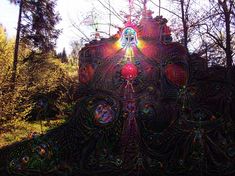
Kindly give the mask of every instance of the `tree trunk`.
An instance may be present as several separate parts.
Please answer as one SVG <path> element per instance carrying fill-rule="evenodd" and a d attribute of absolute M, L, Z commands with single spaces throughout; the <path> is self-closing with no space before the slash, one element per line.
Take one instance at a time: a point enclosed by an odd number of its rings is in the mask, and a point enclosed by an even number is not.
<path fill-rule="evenodd" d="M 230 12 L 226 11 L 225 10 L 225 15 L 226 31 L 226 58 L 227 66 L 229 69 L 232 65 L 232 57 L 231 44 L 231 40 L 230 25 Z"/>
<path fill-rule="evenodd" d="M 184 39 L 183 43 L 184 41 L 184 46 L 187 50 L 188 53 L 188 33 L 187 22 L 185 18 L 184 2 L 184 0 L 180 0 L 181 8 L 182 21 L 183 25 L 183 34 L 184 36 L 183 41 Z"/>
<path fill-rule="evenodd" d="M 18 58 L 19 42 L 20 38 L 21 22 L 22 10 L 23 4 L 23 0 L 20 1 L 19 12 L 18 21 L 17 32 L 16 36 L 15 45 L 14 54 L 13 63 L 12 78 L 11 77 L 12 82 L 12 86 L 13 90 L 15 88 L 15 84 L 17 71 Z"/>
<path fill-rule="evenodd" d="M 227 68 L 231 68 L 233 60 L 232 59 L 231 42 L 231 33 L 230 29 L 231 19 L 230 21 L 231 15 L 230 17 L 231 13 L 231 9 L 230 8 L 232 8 L 231 6 L 229 9 L 229 4 L 228 6 L 227 4 L 228 0 L 223 0 L 225 1 L 218 0 L 219 5 L 222 7 L 224 15 L 225 21 L 225 30 L 226 34 L 224 35 L 226 35 L 225 48 L 226 60 L 226 64 Z M 230 3 L 232 3 L 231 1 Z"/>

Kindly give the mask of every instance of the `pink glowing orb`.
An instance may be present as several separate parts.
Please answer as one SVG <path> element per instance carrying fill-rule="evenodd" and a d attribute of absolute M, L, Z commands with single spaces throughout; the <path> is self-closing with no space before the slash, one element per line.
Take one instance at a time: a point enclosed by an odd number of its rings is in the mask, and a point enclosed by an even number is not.
<path fill-rule="evenodd" d="M 135 65 L 131 63 L 128 63 L 126 64 L 122 67 L 121 72 L 122 77 L 123 77 L 127 80 L 132 80 L 136 78 L 138 74 L 138 70 L 136 66 Z"/>

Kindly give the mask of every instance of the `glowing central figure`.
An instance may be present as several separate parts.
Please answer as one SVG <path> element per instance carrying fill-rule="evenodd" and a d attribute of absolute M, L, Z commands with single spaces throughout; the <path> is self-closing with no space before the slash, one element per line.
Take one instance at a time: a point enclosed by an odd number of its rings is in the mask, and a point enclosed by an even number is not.
<path fill-rule="evenodd" d="M 137 35 L 136 31 L 132 28 L 130 27 L 128 27 L 124 29 L 122 33 L 121 42 L 122 47 L 125 48 L 129 48 L 129 47 L 137 45 L 138 41 L 137 40 Z"/>

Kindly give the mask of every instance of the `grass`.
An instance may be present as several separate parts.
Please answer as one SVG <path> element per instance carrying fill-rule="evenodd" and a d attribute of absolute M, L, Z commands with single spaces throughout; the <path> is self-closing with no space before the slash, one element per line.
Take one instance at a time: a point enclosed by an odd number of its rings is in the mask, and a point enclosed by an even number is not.
<path fill-rule="evenodd" d="M 65 121 L 64 119 L 61 119 L 57 120 L 53 120 L 30 122 L 19 120 L 14 120 L 10 122 L 8 122 L 3 125 L 1 125 L 0 130 L 0 148 L 22 140 L 26 139 L 33 133 L 39 134 L 43 134 L 47 132 L 47 131 L 56 127 L 64 123 Z"/>

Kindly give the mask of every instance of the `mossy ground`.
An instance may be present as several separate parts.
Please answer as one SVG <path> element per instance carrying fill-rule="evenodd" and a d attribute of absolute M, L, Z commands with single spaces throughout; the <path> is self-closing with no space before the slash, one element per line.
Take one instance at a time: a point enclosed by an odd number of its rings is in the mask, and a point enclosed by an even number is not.
<path fill-rule="evenodd" d="M 36 134 L 43 134 L 47 132 L 47 131 L 56 127 L 64 123 L 66 121 L 63 119 L 58 119 L 56 120 L 50 120 L 36 121 L 30 122 L 23 120 L 13 120 L 6 123 L 0 127 L 0 148 L 14 143 L 29 138 L 31 134 L 35 133 Z"/>

